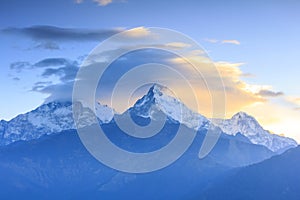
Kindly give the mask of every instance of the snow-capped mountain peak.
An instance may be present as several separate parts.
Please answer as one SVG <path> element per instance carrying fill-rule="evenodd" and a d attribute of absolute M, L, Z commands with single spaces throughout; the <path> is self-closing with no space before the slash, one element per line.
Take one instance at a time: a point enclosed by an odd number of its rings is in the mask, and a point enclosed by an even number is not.
<path fill-rule="evenodd" d="M 115 113 L 113 109 L 106 105 L 103 105 L 99 102 L 97 102 L 95 106 L 95 108 L 96 116 L 102 121 L 100 122 L 106 123 L 110 122 L 113 118 L 114 117 L 114 113 Z"/>
<path fill-rule="evenodd" d="M 230 119 L 222 120 L 215 120 L 216 125 L 220 127 L 222 131 L 230 135 L 235 135 L 239 133 L 245 136 L 254 144 L 264 145 L 271 150 L 275 152 L 284 150 L 288 148 L 297 146 L 297 143 L 293 139 L 273 134 L 263 128 L 255 118 L 251 116 L 244 112 L 240 112 L 236 114 Z"/>
<path fill-rule="evenodd" d="M 154 84 L 149 90 L 147 94 L 145 95 L 135 103 L 133 107 L 129 109 L 131 113 L 132 111 L 136 115 L 143 117 L 148 117 L 153 118 L 156 111 L 160 111 L 164 113 L 168 117 L 185 125 L 190 128 L 196 129 L 196 130 L 208 124 L 209 122 L 205 117 L 191 110 L 186 106 L 178 99 L 174 97 L 174 96 L 167 88 L 160 85 Z"/>
<path fill-rule="evenodd" d="M 256 122 L 255 118 L 249 115 L 245 112 L 241 111 L 242 112 L 239 112 L 232 116 L 232 119 L 239 120 L 240 119 L 244 119 L 255 120 Z"/>
<path fill-rule="evenodd" d="M 54 101 L 40 106 L 34 110 L 24 114 L 21 114 L 9 121 L 0 120 L 0 145 L 6 145 L 17 141 L 24 140 L 29 140 L 36 139 L 42 136 L 76 128 L 74 122 L 72 106 L 73 106 L 71 102 L 66 102 Z M 95 108 L 97 117 L 100 123 L 107 123 L 111 121 L 113 117 L 113 110 L 106 106 L 100 104 L 96 104 Z M 89 125 L 91 117 L 90 114 L 92 112 L 87 112 L 82 114 L 80 123 L 84 126 Z"/>

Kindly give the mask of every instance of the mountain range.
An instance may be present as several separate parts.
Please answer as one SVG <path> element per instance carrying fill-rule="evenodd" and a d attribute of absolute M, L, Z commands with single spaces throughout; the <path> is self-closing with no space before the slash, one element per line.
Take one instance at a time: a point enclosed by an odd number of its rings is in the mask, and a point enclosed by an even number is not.
<path fill-rule="evenodd" d="M 38 138 L 42 136 L 67 130 L 75 129 L 71 102 L 51 102 L 41 106 L 30 112 L 18 116 L 9 121 L 0 120 L 0 145 L 6 145 L 21 140 L 26 141 Z M 202 115 L 194 112 L 184 105 L 181 101 L 170 95 L 164 87 L 155 84 L 149 89 L 148 93 L 136 102 L 133 107 L 129 108 L 127 112 L 143 118 L 148 118 L 153 119 L 156 111 L 161 111 L 169 118 L 192 129 L 198 130 L 204 127 L 208 127 L 212 122 Z M 274 152 L 282 152 L 298 145 L 293 139 L 273 134 L 263 128 L 254 118 L 243 112 L 239 112 L 230 119 L 222 120 L 213 120 L 215 126 L 219 127 L 225 133 L 229 135 L 235 135 L 239 133 L 248 138 L 251 143 L 264 146 Z M 109 123 L 115 116 L 113 109 L 96 102 L 95 112 L 101 124 Z"/>
<path fill-rule="evenodd" d="M 277 192 L 279 198 L 292 197 L 288 199 L 296 199 L 300 194 L 293 185 L 299 176 L 295 173 L 293 177 L 289 171 L 280 168 L 288 169 L 288 163 L 296 156 L 300 156 L 299 149 L 296 142 L 289 138 L 275 135 L 263 129 L 255 119 L 245 113 L 239 113 L 227 120 L 214 120 L 215 124 L 209 119 L 187 108 L 182 102 L 166 92 L 166 89 L 158 85 L 153 85 L 148 92 L 123 114 L 115 113 L 111 108 L 97 103 L 95 110 L 100 125 L 109 139 L 119 147 L 132 152 L 147 152 L 156 150 L 166 145 L 175 135 L 180 125 L 184 126 L 186 131 L 193 130 L 197 132 L 195 139 L 184 155 L 171 165 L 155 172 L 142 174 L 133 174 L 125 173 L 109 168 L 92 157 L 82 144 L 76 132 L 72 111 L 72 102 L 53 102 L 45 104 L 30 112 L 20 115 L 9 121 L 1 120 L 0 125 L 0 196 L 4 199 L 19 199 L 24 198 L 35 199 L 153 199 L 231 199 L 231 192 L 235 193 L 235 199 L 266 199 L 266 193 L 271 184 L 275 197 Z M 135 123 L 146 126 L 150 120 L 159 120 L 157 112 L 163 113 L 166 120 L 162 129 L 154 136 L 150 138 L 136 138 L 124 133 L 115 121 L 116 117 L 122 117 L 129 113 Z M 213 150 L 205 158 L 199 159 L 198 153 L 210 126 L 218 127 L 223 131 Z M 266 185 L 261 184 L 259 198 L 253 198 L 250 193 L 255 193 L 256 185 L 259 180 L 265 180 Z M 82 121 L 82 126 L 88 126 L 92 123 L 88 120 L 90 112 L 83 112 Z M 288 177 L 285 182 L 281 185 L 280 178 Z M 294 192 L 288 197 L 289 190 Z M 279 182 L 272 184 L 272 179 Z M 80 109 L 85 109 L 81 104 Z M 275 166 L 273 171 L 269 169 Z"/>

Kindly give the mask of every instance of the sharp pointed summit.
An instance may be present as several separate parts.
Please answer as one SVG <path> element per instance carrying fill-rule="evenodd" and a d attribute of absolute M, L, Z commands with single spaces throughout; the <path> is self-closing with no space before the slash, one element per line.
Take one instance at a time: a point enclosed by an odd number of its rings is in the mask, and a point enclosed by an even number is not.
<path fill-rule="evenodd" d="M 174 97 L 174 96 L 167 88 L 157 84 L 154 84 L 149 90 L 147 94 L 145 95 L 135 103 L 133 107 L 129 109 L 131 113 L 133 113 L 138 116 L 143 117 L 148 117 L 153 118 L 154 112 L 160 111 L 164 113 L 168 117 L 191 128 L 198 130 L 201 127 L 203 127 L 210 123 L 205 117 L 191 110 L 178 99 Z"/>
<path fill-rule="evenodd" d="M 232 119 L 247 119 L 245 118 L 252 119 L 256 119 L 245 112 L 241 111 L 242 112 L 239 112 L 232 116 Z"/>

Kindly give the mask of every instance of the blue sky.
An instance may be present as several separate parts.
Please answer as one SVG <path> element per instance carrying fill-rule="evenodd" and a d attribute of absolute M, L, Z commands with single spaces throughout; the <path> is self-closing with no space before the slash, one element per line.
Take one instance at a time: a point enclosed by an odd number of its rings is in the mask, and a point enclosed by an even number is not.
<path fill-rule="evenodd" d="M 196 1 L 150 1 L 142 0 L 96 1 L 90 0 L 76 1 L 70 0 L 36 1 L 30 0 L 25 1 L 3 0 L 0 7 L 0 30 L 1 45 L 0 49 L 2 53 L 0 79 L 0 88 L 2 92 L 0 118 L 8 120 L 17 115 L 28 111 L 40 105 L 50 94 L 32 89 L 42 82 L 53 82 L 48 84 L 63 84 L 62 77 L 54 74 L 45 73 L 45 68 L 37 67 L 37 63 L 49 58 L 57 58 L 64 59 L 64 64 L 70 66 L 78 66 L 82 60 L 97 44 L 109 36 L 122 30 L 140 27 L 162 27 L 176 30 L 185 34 L 197 41 L 208 53 L 211 59 L 217 63 L 236 64 L 241 73 L 237 78 L 247 84 L 252 93 L 257 93 L 263 90 L 261 97 L 265 98 L 266 102 L 252 102 L 233 109 L 229 109 L 229 116 L 238 110 L 243 110 L 252 114 L 267 128 L 279 134 L 283 133 L 296 139 L 300 138 L 297 132 L 300 128 L 295 125 L 300 118 L 300 85 L 298 77 L 300 73 L 300 49 L 300 29 L 299 25 L 300 17 L 300 2 L 295 0 L 277 1 Z M 65 73 L 60 71 L 56 73 Z M 63 68 L 67 70 L 71 68 Z"/>

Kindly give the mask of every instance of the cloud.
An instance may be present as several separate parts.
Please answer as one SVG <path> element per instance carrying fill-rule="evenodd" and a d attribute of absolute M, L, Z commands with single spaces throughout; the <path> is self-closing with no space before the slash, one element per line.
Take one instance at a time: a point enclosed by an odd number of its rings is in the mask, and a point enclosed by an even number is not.
<path fill-rule="evenodd" d="M 295 111 L 300 111 L 300 99 L 299 97 L 291 96 L 287 96 L 285 99 L 293 109 Z"/>
<path fill-rule="evenodd" d="M 73 84 L 80 64 L 76 61 L 63 58 L 48 58 L 37 62 L 33 66 L 36 68 L 42 68 L 43 70 L 39 76 L 44 80 L 48 79 L 53 80 L 50 78 L 58 78 L 59 82 L 47 81 L 39 81 L 35 83 L 32 88 L 32 91 L 38 92 L 43 94 L 47 94 L 48 96 L 44 101 L 47 102 L 58 100 L 71 100 Z"/>
<path fill-rule="evenodd" d="M 300 106 L 300 98 L 299 97 L 291 96 L 287 96 L 285 99 L 285 100 L 293 105 Z"/>
<path fill-rule="evenodd" d="M 300 105 L 300 98 L 296 97 L 295 99 L 294 97 L 292 101 L 295 102 L 295 103 Z"/>
<path fill-rule="evenodd" d="M 41 76 L 45 78 L 47 78 L 51 76 L 55 76 L 60 78 L 58 79 L 62 82 L 64 82 L 73 81 L 75 79 L 77 71 L 78 71 L 78 67 L 77 65 L 69 64 L 62 67 L 56 68 L 48 68 L 43 72 Z"/>
<path fill-rule="evenodd" d="M 70 63 L 70 61 L 64 58 L 45 58 L 47 59 L 43 59 L 35 63 L 33 66 L 37 67 L 41 67 L 44 68 L 42 67 L 57 66 L 65 65 L 69 63 Z"/>
<path fill-rule="evenodd" d="M 151 34 L 149 30 L 147 28 L 143 27 L 138 27 L 131 29 L 125 32 L 124 33 L 125 36 L 131 38 L 140 38 L 149 36 Z"/>
<path fill-rule="evenodd" d="M 198 98 L 201 103 L 202 107 L 201 113 L 207 116 L 212 112 L 211 107 L 212 109 L 212 93 L 221 94 L 224 88 L 226 95 L 226 116 L 230 116 L 235 113 L 250 105 L 267 101 L 268 100 L 264 97 L 257 95 L 256 92 L 249 89 L 253 86 L 241 80 L 241 78 L 244 74 L 240 68 L 244 63 L 232 63 L 223 61 L 217 62 L 211 62 L 208 58 L 199 56 L 195 56 L 190 53 L 190 59 L 194 60 L 195 65 L 202 76 L 206 80 L 205 84 L 197 86 L 198 90 Z M 187 69 L 191 69 L 191 65 L 187 64 L 185 60 L 181 58 L 176 58 L 172 60 L 174 64 L 179 64 Z M 223 89 L 222 85 L 219 80 L 221 78 L 224 85 Z M 191 70 L 191 74 L 193 74 L 195 70 Z M 209 85 L 210 90 L 206 89 Z M 215 65 L 216 70 L 213 69 Z"/>
<path fill-rule="evenodd" d="M 32 48 L 35 49 L 39 49 L 54 50 L 59 50 L 60 48 L 60 47 L 57 43 L 49 41 L 43 41 L 45 42 L 41 42 L 37 44 L 37 45 Z"/>
<path fill-rule="evenodd" d="M 159 63 L 163 65 L 170 66 L 181 74 L 197 88 L 195 94 L 188 94 L 183 84 L 184 80 L 180 80 L 174 75 L 168 71 L 157 71 L 154 64 L 151 72 L 139 72 L 134 78 L 129 80 L 135 80 L 137 76 L 141 80 L 152 80 L 152 82 L 160 81 L 164 83 L 168 83 L 178 90 L 179 98 L 191 108 L 198 111 L 207 116 L 211 115 L 213 101 L 218 101 L 219 99 L 212 99 L 212 94 L 220 95 L 224 94 L 224 88 L 226 95 L 226 104 L 227 116 L 231 116 L 235 112 L 239 111 L 248 106 L 258 103 L 262 103 L 267 101 L 269 97 L 273 96 L 276 94 L 260 90 L 270 90 L 269 88 L 261 86 L 257 87 L 247 83 L 241 79 L 245 73 L 241 70 L 241 66 L 245 63 L 232 63 L 223 61 L 213 62 L 200 51 L 193 48 L 188 45 L 183 41 L 170 41 L 163 44 L 152 42 L 157 45 L 152 49 L 147 48 L 126 53 L 110 64 L 99 81 L 99 90 L 96 91 L 96 96 L 102 103 L 109 104 L 109 96 L 118 80 L 125 74 L 137 66 L 150 63 Z M 61 94 L 63 99 L 71 97 L 72 89 L 72 84 L 79 68 L 79 61 L 71 60 L 64 58 L 45 58 L 25 68 L 30 69 L 38 68 L 40 72 L 39 76 L 43 79 L 37 81 L 52 81 L 52 83 L 44 83 L 34 84 L 32 90 L 49 95 L 47 100 L 60 99 Z M 95 55 L 91 56 L 84 67 L 84 77 L 80 77 L 79 80 L 94 80 L 95 71 L 99 65 L 110 63 L 110 60 L 124 50 L 126 51 L 128 43 L 113 43 L 117 45 L 110 47 L 104 51 L 98 52 Z M 170 52 L 154 48 L 157 47 L 166 47 L 170 49 L 178 49 L 187 53 L 185 57 L 180 57 Z M 133 30 L 136 33 L 129 37 L 137 37 L 148 34 L 147 29 L 141 28 Z M 200 106 L 200 109 L 190 106 L 194 95 L 195 95 Z M 122 100 L 132 81 L 122 85 L 124 94 L 119 95 Z M 144 40 L 139 40 L 141 44 L 138 43 L 130 44 L 143 47 Z M 114 108 L 120 112 L 127 108 Z M 184 59 L 187 58 L 192 62 L 193 66 Z"/>
<path fill-rule="evenodd" d="M 72 41 L 79 42 L 102 41 L 118 33 L 124 33 L 116 39 L 118 43 L 122 43 L 127 42 L 131 44 L 132 40 L 140 39 L 146 42 L 146 40 L 151 40 L 155 35 L 150 32 L 148 28 L 142 27 L 138 27 L 131 29 L 127 30 L 123 28 L 107 29 L 89 29 L 67 28 L 63 28 L 52 26 L 30 26 L 32 27 L 20 28 L 10 28 L 2 29 L 1 32 L 3 33 L 15 35 L 20 37 L 24 37 L 29 38 L 39 43 L 33 47 L 28 49 L 40 49 L 55 50 L 60 49 L 58 42 L 68 42 Z M 178 43 L 170 44 L 171 45 L 181 45 Z"/>
<path fill-rule="evenodd" d="M 218 43 L 220 41 L 216 39 L 203 39 L 207 42 L 212 43 Z"/>
<path fill-rule="evenodd" d="M 51 85 L 54 83 L 51 81 L 39 81 L 35 83 L 34 84 L 32 88 L 32 91 L 39 91 L 46 87 L 47 86 Z"/>
<path fill-rule="evenodd" d="M 178 47 L 178 49 L 187 48 L 191 46 L 190 44 L 179 42 L 171 42 L 173 43 L 168 43 L 164 46 L 177 49 Z"/>
<path fill-rule="evenodd" d="M 71 60 L 64 58 L 46 58 L 32 64 L 28 62 L 15 62 L 10 65 L 10 69 L 18 73 L 22 72 L 24 70 L 32 70 L 38 73 L 37 76 L 41 78 L 41 80 L 34 83 L 33 84 L 31 91 L 33 91 L 48 95 L 45 101 L 62 100 L 71 100 L 72 86 L 78 70 L 79 68 L 79 64 L 77 61 Z"/>
<path fill-rule="evenodd" d="M 220 78 L 222 78 L 225 87 L 228 115 L 232 115 L 232 113 L 239 111 L 243 108 L 256 103 L 267 101 L 267 97 L 263 97 L 257 94 L 257 91 L 248 90 L 253 86 L 241 80 L 241 78 L 244 74 L 239 67 L 245 63 L 215 62 L 211 62 L 208 58 L 203 55 L 203 51 L 188 50 L 189 52 L 187 56 L 195 65 L 194 67 L 183 58 L 161 50 L 153 49 L 149 49 L 141 51 L 134 51 L 123 56 L 118 60 L 111 64 L 111 68 L 107 70 L 107 73 L 102 80 L 101 84 L 106 87 L 106 91 L 111 92 L 115 83 L 116 83 L 121 76 L 134 67 L 142 65 L 146 63 L 159 63 L 168 66 L 170 66 L 186 77 L 191 83 L 199 82 L 195 87 L 197 90 L 196 95 L 201 108 L 198 111 L 205 115 L 210 115 L 212 103 L 211 97 L 211 93 L 221 94 L 223 91 L 222 83 L 220 83 Z M 180 99 L 189 106 L 193 95 L 187 94 L 186 89 L 182 87 L 182 83 L 169 73 L 165 73 L 164 71 L 156 72 L 154 64 L 152 73 L 145 73 L 135 74 L 135 77 L 139 77 L 140 80 L 151 80 L 167 82 L 172 84 L 183 95 L 179 95 Z M 89 61 L 89 63 L 94 64 L 106 61 L 118 54 L 121 48 L 98 54 L 97 59 Z M 181 51 L 186 45 L 167 45 L 171 43 L 156 45 L 156 46 L 167 47 L 173 50 L 173 46 L 180 47 Z M 110 104 L 110 102 L 106 100 L 103 92 L 100 100 L 105 104 Z M 120 112 L 124 111 L 125 107 L 113 107 Z M 124 87 L 123 91 L 126 92 L 130 84 L 128 83 L 122 87 Z M 199 73 L 206 79 L 198 81 L 201 77 Z M 207 90 L 207 83 L 210 87 L 211 91 Z"/>
<path fill-rule="evenodd" d="M 104 6 L 105 6 L 112 3 L 114 1 L 112 0 L 92 0 L 97 3 L 99 4 L 97 5 Z"/>
<path fill-rule="evenodd" d="M 10 69 L 16 71 L 18 73 L 19 73 L 23 70 L 26 69 L 30 69 L 32 67 L 30 63 L 25 61 L 16 61 L 18 62 L 14 62 L 10 64 Z"/>
<path fill-rule="evenodd" d="M 70 101 L 72 98 L 72 96 L 73 82 L 69 82 L 65 83 L 61 83 L 46 85 L 42 86 L 36 90 L 37 92 L 48 95 L 49 96 L 45 99 L 45 103 L 46 103 L 54 101 Z"/>
<path fill-rule="evenodd" d="M 211 43 L 226 44 L 232 44 L 239 45 L 241 44 L 240 41 L 236 40 L 225 40 L 211 39 L 204 39 L 204 41 Z"/>
<path fill-rule="evenodd" d="M 102 6 L 106 6 L 114 2 L 116 2 L 116 0 L 91 0 L 96 3 L 98 4 L 96 5 Z M 75 3 L 79 4 L 83 3 L 84 0 L 74 0 Z"/>
<path fill-rule="evenodd" d="M 22 80 L 18 77 L 14 77 L 13 80 L 15 81 L 19 81 Z"/>
<path fill-rule="evenodd" d="M 231 44 L 240 45 L 240 42 L 237 40 L 222 40 L 221 43 L 226 44 Z"/>
<path fill-rule="evenodd" d="M 111 64 L 104 73 L 99 83 L 99 89 L 95 96 L 104 103 L 109 105 L 108 98 L 114 87 L 116 82 L 125 74 L 136 66 L 138 66 L 149 63 L 159 63 L 167 66 L 171 66 L 190 81 L 192 83 L 199 80 L 199 71 L 206 80 L 196 83 L 195 88 L 197 88 L 196 95 L 201 105 L 198 111 L 205 115 L 209 116 L 212 107 L 211 93 L 221 94 L 224 88 L 220 84 L 220 76 L 222 79 L 225 87 L 228 115 L 240 110 L 245 107 L 260 102 L 265 102 L 267 97 L 259 95 L 254 91 L 248 90 L 252 86 L 239 79 L 243 74 L 240 67 L 244 63 L 234 63 L 224 62 L 207 63 L 207 58 L 203 57 L 201 52 L 196 53 L 192 50 L 189 54 L 196 64 L 196 71 L 190 64 L 173 54 L 159 49 L 145 49 L 128 53 L 122 56 Z M 32 88 L 33 91 L 48 95 L 46 101 L 57 100 L 70 100 L 72 93 L 72 85 L 79 69 L 79 61 L 71 60 L 64 58 L 45 58 L 33 64 L 24 63 L 16 64 L 12 68 L 20 70 L 29 69 L 40 69 L 39 75 L 42 79 L 35 83 Z M 152 73 L 141 73 L 136 76 L 143 80 L 154 80 L 172 84 L 179 92 L 179 98 L 191 108 L 191 100 L 194 94 L 186 94 L 186 88 L 182 87 L 183 83 L 167 71 L 155 71 L 155 64 Z M 84 77 L 92 80 L 93 75 L 100 64 L 109 60 L 120 52 L 119 48 L 96 55 L 99 60 L 95 60 L 85 67 L 84 72 L 85 76 L 79 78 L 84 81 Z M 116 111 L 123 111 L 127 108 L 116 107 Z M 126 89 L 131 83 L 124 86 L 124 93 L 129 90 Z M 206 84 L 208 84 L 211 90 L 209 92 Z M 183 47 L 187 45 L 176 45 L 178 47 Z M 212 70 L 214 65 L 218 71 Z M 171 45 L 162 45 L 166 47 Z"/>
<path fill-rule="evenodd" d="M 256 94 L 263 97 L 277 97 L 282 96 L 285 94 L 282 92 L 276 92 L 269 90 L 268 90 L 265 89 L 261 90 Z"/>
<path fill-rule="evenodd" d="M 25 61 L 20 61 L 14 62 L 10 64 L 10 70 L 14 71 L 18 73 L 24 70 L 32 69 L 37 68 L 55 67 L 65 65 L 74 64 L 78 64 L 73 62 L 67 59 L 63 58 L 45 58 L 33 64 L 29 62 Z"/>
<path fill-rule="evenodd" d="M 2 29 L 1 31 L 2 33 L 11 34 L 27 37 L 34 40 L 41 41 L 96 41 L 100 41 L 105 39 L 113 35 L 122 31 L 122 29 L 89 29 L 67 28 L 62 28 L 54 26 L 47 26 L 42 25 L 38 26 L 34 26 L 22 28 L 10 28 Z M 50 43 L 52 45 L 53 47 L 53 43 Z M 49 46 L 49 42 L 48 45 Z"/>

